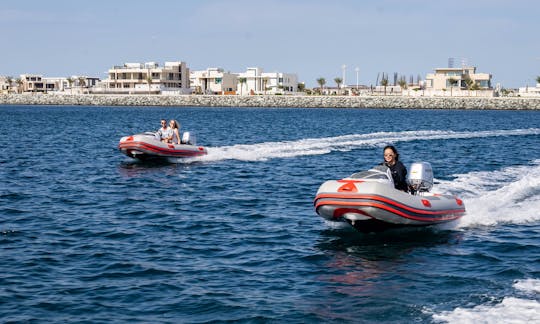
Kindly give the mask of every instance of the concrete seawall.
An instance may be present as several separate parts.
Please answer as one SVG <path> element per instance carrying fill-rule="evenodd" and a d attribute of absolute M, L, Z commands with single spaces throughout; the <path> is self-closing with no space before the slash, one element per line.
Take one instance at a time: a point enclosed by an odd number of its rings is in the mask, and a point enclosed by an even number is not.
<path fill-rule="evenodd" d="M 5 94 L 0 96 L 0 105 L 74 105 L 97 106 L 167 106 L 190 107 L 281 107 L 304 108 L 395 108 L 412 109 L 416 108 L 425 109 L 482 109 L 505 110 L 540 110 L 540 98 L 504 98 L 498 97 L 494 98 L 462 97 L 413 97 L 391 96 L 275 96 L 222 96 L 188 95 L 173 96 L 157 95 L 63 95 L 41 94 Z"/>

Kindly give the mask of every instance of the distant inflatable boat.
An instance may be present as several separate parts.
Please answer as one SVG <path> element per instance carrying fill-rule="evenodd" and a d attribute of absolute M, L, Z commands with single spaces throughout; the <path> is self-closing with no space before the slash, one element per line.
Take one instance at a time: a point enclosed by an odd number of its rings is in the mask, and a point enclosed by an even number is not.
<path fill-rule="evenodd" d="M 121 152 L 130 157 L 141 160 L 157 159 L 172 160 L 184 158 L 190 158 L 203 156 L 207 154 L 207 151 L 205 147 L 195 145 L 194 141 L 189 132 L 184 132 L 182 138 L 181 144 L 174 144 L 161 142 L 154 132 L 147 132 L 145 133 L 122 137 L 120 140 L 118 147 Z"/>
<path fill-rule="evenodd" d="M 429 192 L 433 184 L 433 175 L 430 163 L 422 162 L 412 164 L 408 180 L 410 185 L 413 189 L 412 194 L 401 191 L 395 189 L 391 175 L 387 167 L 383 166 L 378 166 L 370 170 L 356 173 L 344 179 L 326 181 L 320 187 L 316 195 L 314 202 L 316 212 L 326 220 L 334 222 L 346 222 L 361 232 L 374 232 L 386 230 L 391 228 L 423 226 L 445 223 L 459 219 L 465 214 L 465 207 L 462 200 L 454 196 Z"/>

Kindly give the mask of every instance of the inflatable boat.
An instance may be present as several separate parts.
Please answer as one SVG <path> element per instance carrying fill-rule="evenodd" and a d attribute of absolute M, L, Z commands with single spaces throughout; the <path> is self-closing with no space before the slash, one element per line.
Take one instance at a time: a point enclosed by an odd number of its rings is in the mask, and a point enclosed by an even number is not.
<path fill-rule="evenodd" d="M 195 145 L 194 139 L 189 132 L 184 132 L 182 136 L 181 144 L 174 144 L 161 142 L 158 136 L 153 132 L 145 132 L 145 133 L 122 137 L 120 140 L 118 147 L 121 152 L 130 157 L 142 160 L 157 159 L 162 159 L 175 162 L 177 159 L 199 157 L 207 154 L 207 151 L 205 147 Z"/>
<path fill-rule="evenodd" d="M 433 183 L 433 172 L 430 164 L 426 162 L 412 163 L 409 170 L 408 181 L 411 191 L 407 192 L 395 190 L 391 174 L 386 166 L 378 166 L 366 171 L 356 173 L 344 179 L 326 181 L 320 187 L 316 195 L 314 202 L 316 213 L 328 221 L 337 222 L 346 222 L 361 232 L 375 232 L 393 228 L 403 227 L 426 226 L 453 221 L 463 216 L 465 212 L 465 207 L 463 201 L 455 196 L 435 193 L 430 193 Z"/>

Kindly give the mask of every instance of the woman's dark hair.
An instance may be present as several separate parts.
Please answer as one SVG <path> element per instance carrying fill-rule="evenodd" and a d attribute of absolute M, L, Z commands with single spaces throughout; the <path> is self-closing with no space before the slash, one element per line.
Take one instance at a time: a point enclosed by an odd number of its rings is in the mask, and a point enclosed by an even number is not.
<path fill-rule="evenodd" d="M 386 146 L 385 146 L 383 150 L 383 154 L 386 149 L 391 149 L 395 155 L 395 160 L 398 161 L 399 161 L 399 154 L 396 148 L 392 145 L 388 145 Z"/>

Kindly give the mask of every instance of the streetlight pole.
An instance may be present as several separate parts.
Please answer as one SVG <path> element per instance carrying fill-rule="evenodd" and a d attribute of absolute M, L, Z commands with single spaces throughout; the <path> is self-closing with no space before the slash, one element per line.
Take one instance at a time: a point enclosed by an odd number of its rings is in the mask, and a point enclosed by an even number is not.
<path fill-rule="evenodd" d="M 344 63 L 342 66 L 343 73 L 342 76 L 342 80 L 343 88 L 346 84 L 345 82 L 345 78 L 346 72 L 345 74 L 346 69 L 346 65 Z"/>
<path fill-rule="evenodd" d="M 358 91 L 359 88 L 359 69 L 360 71 L 359 67 L 357 67 L 355 68 L 356 74 L 356 87 Z"/>

